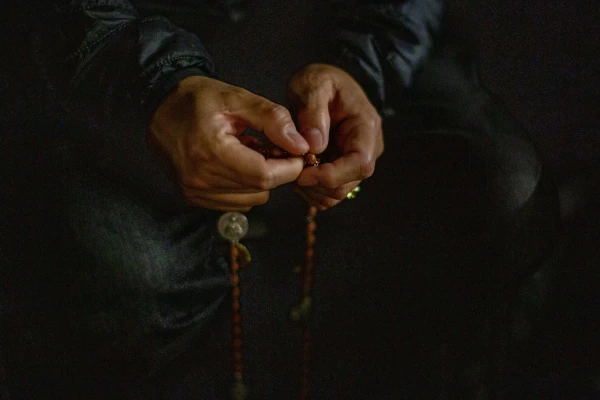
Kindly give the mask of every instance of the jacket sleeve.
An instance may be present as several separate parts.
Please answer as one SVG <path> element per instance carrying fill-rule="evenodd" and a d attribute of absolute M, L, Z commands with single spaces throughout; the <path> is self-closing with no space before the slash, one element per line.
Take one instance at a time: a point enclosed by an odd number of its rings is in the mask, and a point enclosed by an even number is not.
<path fill-rule="evenodd" d="M 93 115 L 100 123 L 126 115 L 147 121 L 163 97 L 183 78 L 193 75 L 214 76 L 213 62 L 198 38 L 161 17 L 142 18 L 128 0 L 55 0 L 51 1 L 38 1 L 25 12 L 26 57 L 33 64 L 32 68 L 44 90 L 52 93 L 72 111 Z"/>
<path fill-rule="evenodd" d="M 334 36 L 334 54 L 338 55 L 334 63 L 348 72 L 360 83 L 374 105 L 380 110 L 386 102 L 386 97 L 391 93 L 397 93 L 411 84 L 413 75 L 427 57 L 432 46 L 433 38 L 440 28 L 444 5 L 442 0 L 371 1 L 363 1 L 357 0 L 350 7 L 347 3 L 334 5 L 334 18 L 336 22 L 336 28 Z"/>

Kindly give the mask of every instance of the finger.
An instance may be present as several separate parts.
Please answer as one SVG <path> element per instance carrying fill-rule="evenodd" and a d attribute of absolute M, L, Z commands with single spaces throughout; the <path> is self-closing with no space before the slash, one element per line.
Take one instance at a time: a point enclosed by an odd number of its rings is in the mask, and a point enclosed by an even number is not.
<path fill-rule="evenodd" d="M 300 175 L 297 183 L 301 186 L 317 186 L 330 189 L 334 189 L 348 183 L 369 178 L 373 173 L 375 161 L 366 154 L 357 152 L 352 152 L 341 157 L 330 163 L 322 164 L 315 168 L 306 168 Z"/>
<path fill-rule="evenodd" d="M 323 211 L 327 209 L 335 206 L 341 202 L 341 200 L 337 200 L 323 195 L 312 190 L 307 188 L 296 186 L 295 188 L 295 192 L 305 199 L 309 204 L 317 207 L 319 211 Z"/>
<path fill-rule="evenodd" d="M 360 181 L 355 181 L 338 187 L 333 189 L 320 187 L 305 187 L 306 191 L 314 192 L 314 193 L 337 200 L 341 201 L 346 199 L 349 192 L 350 192 L 356 187 L 360 184 Z"/>
<path fill-rule="evenodd" d="M 247 186 L 261 190 L 269 190 L 283 184 L 295 181 L 301 172 L 303 167 L 303 159 L 298 157 L 279 159 L 265 159 L 262 155 L 239 142 L 236 138 L 232 137 L 230 143 L 218 151 L 220 163 L 220 169 L 216 169 L 213 173 L 220 174 L 232 182 L 238 183 L 243 186 Z"/>
<path fill-rule="evenodd" d="M 330 121 L 329 104 L 332 99 L 332 92 L 324 88 L 320 87 L 310 91 L 303 97 L 298 97 L 296 106 L 297 112 L 296 118 L 298 123 L 298 129 L 310 146 L 309 151 L 318 154 L 323 152 L 327 147 L 329 140 Z"/>
<path fill-rule="evenodd" d="M 270 194 L 269 190 L 264 192 L 249 194 L 212 194 L 205 197 L 186 197 L 186 201 L 190 204 L 206 208 L 222 210 L 248 210 L 252 207 L 264 204 L 268 201 Z"/>
<path fill-rule="evenodd" d="M 185 196 L 194 197 L 202 197 L 203 195 L 224 194 L 250 194 L 262 192 L 263 190 L 253 187 L 249 187 L 222 177 L 217 177 L 209 181 L 212 183 L 203 187 L 186 186 L 181 184 L 182 189 Z"/>
<path fill-rule="evenodd" d="M 309 146 L 305 139 L 299 134 L 288 110 L 284 107 L 260 96 L 249 93 L 242 96 L 237 96 L 237 103 L 232 105 L 230 114 L 256 131 L 263 132 L 272 143 L 286 151 L 292 154 L 301 155 L 308 151 Z"/>
<path fill-rule="evenodd" d="M 376 133 L 369 131 L 367 127 L 360 126 L 355 129 L 351 130 L 344 144 L 343 155 L 330 163 L 325 163 L 320 165 L 315 168 L 308 168 L 303 171 L 298 180 L 299 186 L 319 186 L 332 189 L 351 182 L 364 180 L 370 177 L 374 171 L 375 163 L 379 151 L 376 142 Z"/>

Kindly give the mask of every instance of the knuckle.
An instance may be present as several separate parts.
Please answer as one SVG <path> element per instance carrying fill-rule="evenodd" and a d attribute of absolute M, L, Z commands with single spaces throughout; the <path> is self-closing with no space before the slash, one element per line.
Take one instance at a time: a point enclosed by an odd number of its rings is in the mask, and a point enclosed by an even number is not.
<path fill-rule="evenodd" d="M 291 116 L 289 112 L 284 106 L 277 104 L 270 104 L 267 109 L 267 113 L 269 117 L 276 121 L 281 121 L 286 122 L 291 121 Z"/>
<path fill-rule="evenodd" d="M 185 194 L 188 192 L 190 188 L 194 188 L 198 186 L 198 185 L 194 176 L 189 175 L 185 174 L 187 175 L 180 175 L 179 180 L 179 184 L 183 189 Z"/>
<path fill-rule="evenodd" d="M 375 110 L 371 110 L 371 111 L 367 113 L 366 123 L 369 130 L 375 134 L 378 135 L 381 133 L 382 129 L 382 120 L 380 116 Z"/>
<path fill-rule="evenodd" d="M 254 206 L 263 205 L 267 203 L 269 199 L 270 195 L 271 194 L 267 191 L 268 192 L 261 193 L 261 195 L 256 197 L 258 198 L 256 200 L 253 204 Z"/>
<path fill-rule="evenodd" d="M 182 174 L 179 178 L 179 183 L 180 187 L 184 190 L 184 193 L 189 193 L 193 190 L 197 190 L 199 189 L 204 190 L 209 188 L 209 184 L 202 179 L 194 175 L 188 174 Z"/>
<path fill-rule="evenodd" d="M 333 207 L 339 203 L 339 200 L 334 199 L 329 197 L 325 197 L 320 200 L 321 205 L 322 205 L 328 208 L 329 208 Z"/>
<path fill-rule="evenodd" d="M 359 166 L 358 174 L 360 180 L 366 179 L 370 177 L 371 177 L 374 172 L 375 166 L 375 161 L 373 158 L 369 157 L 365 157 L 360 161 Z"/>
<path fill-rule="evenodd" d="M 343 187 L 339 187 L 335 189 L 334 189 L 332 193 L 331 192 L 331 197 L 338 200 L 342 200 L 346 198 L 346 194 L 347 195 L 349 190 Z"/>
<path fill-rule="evenodd" d="M 273 188 L 274 178 L 274 174 L 270 171 L 266 170 L 261 173 L 261 174 L 257 176 L 254 182 L 254 188 L 259 190 L 262 191 L 267 191 Z"/>

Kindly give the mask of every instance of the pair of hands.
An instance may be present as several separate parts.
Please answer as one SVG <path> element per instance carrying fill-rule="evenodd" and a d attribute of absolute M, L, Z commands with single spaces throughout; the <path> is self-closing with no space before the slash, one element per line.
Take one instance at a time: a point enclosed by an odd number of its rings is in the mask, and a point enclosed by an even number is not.
<path fill-rule="evenodd" d="M 341 69 L 326 64 L 311 64 L 295 74 L 288 85 L 288 95 L 296 116 L 297 126 L 286 108 L 241 88 L 211 78 L 196 76 L 186 78 L 161 102 L 150 123 L 151 139 L 171 162 L 186 200 L 189 204 L 222 211 L 247 211 L 254 206 L 266 203 L 271 190 L 280 185 L 295 182 L 297 193 L 321 211 L 334 206 L 344 199 L 348 192 L 373 173 L 376 159 L 383 153 L 383 140 L 380 117 L 356 81 Z M 265 134 L 272 143 L 293 155 L 300 156 L 281 159 L 266 159 L 259 153 L 245 146 L 242 134 L 248 127 Z M 309 152 L 320 154 L 326 149 L 332 150 L 340 156 L 333 161 L 304 169 L 303 154 Z"/>

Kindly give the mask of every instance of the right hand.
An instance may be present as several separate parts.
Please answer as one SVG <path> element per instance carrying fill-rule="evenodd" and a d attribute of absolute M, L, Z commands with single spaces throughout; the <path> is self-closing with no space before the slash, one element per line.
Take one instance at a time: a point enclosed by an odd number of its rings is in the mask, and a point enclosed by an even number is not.
<path fill-rule="evenodd" d="M 221 211 L 248 211 L 251 207 L 266 203 L 271 189 L 283 184 L 295 181 L 301 172 L 304 164 L 302 157 L 294 157 L 283 159 L 266 159 L 260 154 L 244 145 L 238 138 L 248 127 L 265 134 L 272 143 L 291 154 L 300 156 L 308 151 L 309 145 L 298 132 L 287 109 L 266 99 L 241 88 L 207 77 L 193 76 L 185 79 L 163 100 L 155 112 L 150 123 L 150 138 L 167 157 L 173 166 L 185 199 L 189 204 Z"/>

